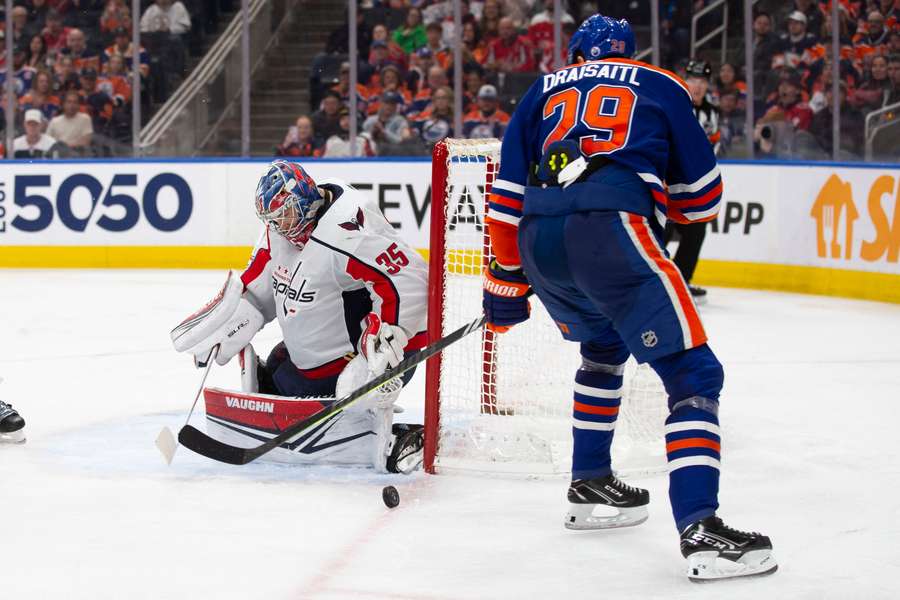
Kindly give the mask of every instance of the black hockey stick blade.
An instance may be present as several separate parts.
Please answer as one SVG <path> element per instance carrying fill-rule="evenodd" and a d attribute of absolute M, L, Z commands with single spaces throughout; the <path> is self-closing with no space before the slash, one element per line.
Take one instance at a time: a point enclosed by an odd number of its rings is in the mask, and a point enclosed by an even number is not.
<path fill-rule="evenodd" d="M 301 435 L 308 429 L 317 425 L 349 406 L 386 382 L 399 376 L 414 366 L 426 360 L 472 332 L 481 328 L 485 322 L 486 317 L 482 316 L 445 336 L 434 343 L 404 358 L 396 367 L 369 381 L 357 389 L 314 414 L 294 424 L 262 445 L 252 448 L 240 448 L 218 441 L 190 425 L 185 426 L 179 431 L 178 440 L 183 446 L 208 458 L 228 464 L 239 465 L 246 464 Z"/>

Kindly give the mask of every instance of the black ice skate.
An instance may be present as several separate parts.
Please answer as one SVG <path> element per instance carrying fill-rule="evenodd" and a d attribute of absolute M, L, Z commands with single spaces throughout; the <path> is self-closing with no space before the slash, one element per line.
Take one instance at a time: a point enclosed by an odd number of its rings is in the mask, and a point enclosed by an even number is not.
<path fill-rule="evenodd" d="M 707 298 L 707 290 L 701 287 L 697 286 L 689 285 L 688 288 L 693 300 L 697 306 L 706 304 Z"/>
<path fill-rule="evenodd" d="M 770 574 L 777 570 L 777 564 L 772 553 L 772 546 L 769 537 L 753 532 L 743 532 L 726 526 L 719 517 L 713 515 L 695 523 L 684 530 L 681 534 L 681 552 L 688 561 L 688 577 L 693 581 L 698 582 L 735 577 Z"/>
<path fill-rule="evenodd" d="M 424 449 L 423 425 L 403 424 L 393 424 L 392 431 L 394 439 L 390 454 L 387 459 L 386 466 L 388 472 L 408 474 L 418 468 L 423 463 Z"/>
<path fill-rule="evenodd" d="M 648 519 L 647 505 L 649 501 L 649 494 L 647 490 L 626 485 L 613 475 L 586 480 L 582 479 L 573 480 L 568 491 L 570 507 L 565 520 L 565 527 L 574 530 L 588 530 L 618 528 L 638 525 Z M 604 507 L 595 515 L 594 510 L 599 507 Z"/>
<path fill-rule="evenodd" d="M 25 421 L 12 406 L 0 400 L 0 443 L 25 443 L 25 438 L 24 431 Z"/>

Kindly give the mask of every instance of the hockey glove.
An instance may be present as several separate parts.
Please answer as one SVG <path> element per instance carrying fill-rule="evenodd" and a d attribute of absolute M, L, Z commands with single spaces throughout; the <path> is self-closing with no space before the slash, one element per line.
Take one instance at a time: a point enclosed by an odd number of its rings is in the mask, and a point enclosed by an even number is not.
<path fill-rule="evenodd" d="M 404 349 L 408 343 L 408 337 L 404 330 L 397 326 L 382 322 L 377 313 L 369 313 L 365 318 L 364 323 L 365 327 L 359 342 L 359 349 L 368 362 L 370 371 L 378 376 L 388 367 L 396 367 L 402 360 L 404 356 Z"/>
<path fill-rule="evenodd" d="M 528 319 L 530 314 L 530 305 L 528 299 L 532 292 L 524 273 L 521 268 L 514 270 L 507 270 L 493 260 L 485 271 L 483 279 L 483 308 L 487 321 L 487 328 L 497 333 L 506 332 L 511 327 Z"/>

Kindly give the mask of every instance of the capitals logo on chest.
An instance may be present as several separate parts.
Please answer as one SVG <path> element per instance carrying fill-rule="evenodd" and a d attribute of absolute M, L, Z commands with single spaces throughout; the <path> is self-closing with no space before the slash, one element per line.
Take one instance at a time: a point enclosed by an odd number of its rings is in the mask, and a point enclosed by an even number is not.
<path fill-rule="evenodd" d="M 295 303 L 306 304 L 314 302 L 318 291 L 317 289 L 311 289 L 308 278 L 297 275 L 303 262 L 299 260 L 292 273 L 286 266 L 276 265 L 273 271 L 272 279 L 273 291 L 276 302 L 282 297 L 281 302 L 284 315 L 292 315 L 296 313 L 297 309 L 288 305 Z"/>

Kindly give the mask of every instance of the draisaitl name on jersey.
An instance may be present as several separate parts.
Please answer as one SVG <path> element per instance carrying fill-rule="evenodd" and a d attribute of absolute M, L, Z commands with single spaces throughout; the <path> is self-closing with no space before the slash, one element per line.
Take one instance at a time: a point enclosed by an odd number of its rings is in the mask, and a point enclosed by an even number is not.
<path fill-rule="evenodd" d="M 640 86 L 640 84 L 636 79 L 638 72 L 638 66 L 607 63 L 602 64 L 594 63 L 588 63 L 581 65 L 568 67 L 556 72 L 543 76 L 543 92 L 546 92 L 559 85 L 576 81 L 586 77 L 604 78 Z"/>

